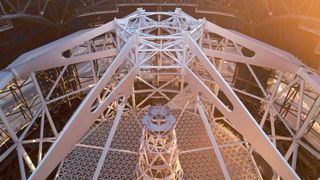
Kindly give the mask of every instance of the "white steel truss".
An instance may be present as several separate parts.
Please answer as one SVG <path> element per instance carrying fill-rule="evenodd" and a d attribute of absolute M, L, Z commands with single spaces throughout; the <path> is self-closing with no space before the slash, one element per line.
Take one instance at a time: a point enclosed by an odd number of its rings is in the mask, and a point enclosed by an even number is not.
<path fill-rule="evenodd" d="M 116 19 L 97 28 L 80 31 L 22 55 L 4 70 L 0 71 L 1 101 L 0 115 L 4 133 L 1 143 L 9 142 L 10 138 L 14 142 L 0 157 L 1 162 L 16 148 L 18 154 L 21 178 L 26 179 L 28 174 L 26 170 L 25 163 L 31 171 L 30 179 L 44 179 L 54 170 L 88 133 L 97 120 L 103 122 L 114 116 L 114 123 L 104 146 L 99 148 L 103 150 L 92 179 L 98 179 L 103 164 L 109 151 L 127 151 L 111 149 L 110 145 L 125 108 L 138 111 L 153 103 L 172 104 L 171 108 L 186 111 L 193 105 L 195 114 L 199 113 L 211 143 L 207 148 L 213 149 L 225 179 L 230 179 L 228 169 L 219 149 L 230 145 L 218 144 L 210 123 L 222 120 L 243 136 L 243 141 L 235 143 L 244 146 L 252 155 L 253 151 L 261 155 L 266 162 L 272 167 L 275 173 L 285 179 L 300 179 L 295 171 L 297 162 L 299 145 L 316 157 L 320 158 L 318 147 L 311 147 L 303 138 L 315 143 L 320 137 L 309 138 L 307 131 L 315 131 L 319 121 L 320 91 L 320 76 L 306 67 L 297 59 L 288 53 L 233 31 L 222 28 L 203 19 L 197 20 L 178 9 L 173 12 L 147 12 L 141 8 L 122 19 Z M 234 66 L 239 63 L 245 64 L 263 96 L 259 96 L 236 87 L 229 79 L 230 73 L 234 73 Z M 57 119 L 53 119 L 53 106 L 58 102 L 70 100 L 79 94 L 85 95 L 80 104 L 62 128 L 57 127 Z M 253 117 L 240 99 L 240 94 L 261 101 L 261 118 Z M 269 86 L 264 86 L 253 67 L 259 67 L 270 70 L 275 76 L 269 78 Z M 38 145 L 37 161 L 31 159 L 23 147 L 28 144 Z M 47 73 L 54 69 L 58 72 L 54 79 L 45 80 L 48 90 L 43 90 L 41 72 Z M 283 156 L 278 150 L 276 143 L 280 140 L 290 141 L 291 145 Z M 71 72 L 77 79 L 76 88 L 68 88 L 65 76 Z M 39 138 L 27 139 L 27 133 L 38 123 L 40 130 Z M 287 103 L 289 98 L 291 104 L 296 104 L 290 109 L 297 113 L 288 115 L 282 112 L 281 104 Z M 290 136 L 277 135 L 276 129 L 281 128 L 274 122 L 281 122 Z M 270 122 L 271 134 L 263 131 L 266 122 Z M 45 143 L 53 143 L 46 152 L 43 147 Z M 295 98 L 290 97 L 291 90 L 296 92 Z M 45 131 L 53 132 L 47 138 Z M 199 150 L 193 149 L 180 153 L 185 153 Z M 20 94 L 14 99 L 17 90 Z M 217 116 L 215 112 L 220 112 L 221 116 Z M 64 92 L 58 93 L 62 87 Z"/>

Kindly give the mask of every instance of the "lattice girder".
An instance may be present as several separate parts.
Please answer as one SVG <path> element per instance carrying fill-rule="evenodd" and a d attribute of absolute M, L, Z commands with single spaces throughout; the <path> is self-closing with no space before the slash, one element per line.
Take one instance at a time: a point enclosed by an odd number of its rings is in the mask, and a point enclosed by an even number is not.
<path fill-rule="evenodd" d="M 173 12 L 147 12 L 139 8 L 137 11 L 121 19 L 120 18 L 94 29 L 84 30 L 20 56 L 15 63 L 11 64 L 4 73 L 5 78 L 0 85 L 5 85 L 14 77 L 23 79 L 31 76 L 40 98 L 42 110 L 35 114 L 34 119 L 45 113 L 57 139 L 50 139 L 53 144 L 43 158 L 39 157 L 39 164 L 33 169 L 33 162 L 24 157 L 33 172 L 30 179 L 43 179 L 61 162 L 86 133 L 97 119 L 102 121 L 116 113 L 115 122 L 121 119 L 120 107 L 124 108 L 123 99 L 127 108 L 132 109 L 139 109 L 149 105 L 160 104 L 173 104 L 171 100 L 179 96 L 184 102 L 175 102 L 176 108 L 196 111 L 203 110 L 202 117 L 203 122 L 207 122 L 212 118 L 220 118 L 231 124 L 244 138 L 247 142 L 249 147 L 260 154 L 281 177 L 291 179 L 299 179 L 294 171 L 296 160 L 292 161 L 291 168 L 287 162 L 290 157 L 298 158 L 297 146 L 301 145 L 317 157 L 320 155 L 311 147 L 300 141 L 310 124 L 314 122 L 319 112 L 320 98 L 318 98 L 320 90 L 319 75 L 311 71 L 290 54 L 235 32 L 221 28 L 203 19 L 197 20 L 177 9 Z M 61 67 L 61 71 L 51 89 L 52 93 L 69 65 L 76 65 L 87 62 L 92 70 L 92 77 L 90 81 L 75 91 L 61 96 L 52 98 L 44 96 L 37 84 L 36 72 Z M 54 130 L 54 126 L 47 103 L 61 99 L 78 92 L 82 92 L 87 95 L 64 127 L 62 131 Z M 264 97 L 259 97 L 233 87 L 231 83 L 226 81 L 223 70 L 225 63 L 231 68 L 236 63 L 244 63 L 248 68 Z M 296 122 L 289 124 L 286 120 L 287 116 L 279 115 L 275 101 L 279 100 L 289 89 L 298 84 L 300 93 L 298 101 Z M 263 114 L 262 119 L 254 119 L 235 92 L 240 92 L 263 101 L 262 108 Z M 264 88 L 251 66 L 258 66 L 270 69 L 275 72 L 277 80 L 271 91 Z M 279 137 L 274 130 L 275 126 L 272 118 L 278 116 L 293 137 Z M 288 138 L 292 143 L 284 158 L 276 148 L 276 138 Z M 312 89 L 315 99 L 310 107 L 304 108 L 304 96 L 306 89 Z M 264 122 L 270 119 L 272 126 L 271 139 L 263 132 Z M 298 75 L 284 88 L 281 83 L 293 75 Z M 22 154 L 23 146 L 17 141 L 15 145 L 19 150 L 18 154 Z M 224 117 L 214 117 L 216 108 Z M 112 149 L 109 144 L 104 147 L 106 154 Z M 209 145 L 215 147 L 214 136 L 210 140 Z M 222 168 L 226 179 L 231 173 Z M 191 91 L 184 98 L 186 86 Z M 0 114 L 2 120 L 6 122 L 6 114 Z M 225 163 L 217 155 L 221 166 Z M 310 113 L 305 116 L 299 116 L 305 111 Z M 216 147 L 214 154 L 225 154 L 218 151 Z M 9 137 L 16 139 L 13 131 Z M 207 128 L 208 135 L 213 133 Z M 11 129 L 9 124 L 4 128 Z M 291 101 L 290 98 L 283 101 Z"/>

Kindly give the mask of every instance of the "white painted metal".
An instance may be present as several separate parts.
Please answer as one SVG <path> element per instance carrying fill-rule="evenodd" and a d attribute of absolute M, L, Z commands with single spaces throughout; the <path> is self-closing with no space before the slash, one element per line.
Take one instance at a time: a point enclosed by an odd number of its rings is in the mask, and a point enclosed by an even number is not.
<path fill-rule="evenodd" d="M 31 77 L 35 86 L 36 90 L 39 95 L 43 108 L 43 110 L 44 110 L 50 124 L 51 128 L 52 129 L 55 136 L 59 135 L 58 134 L 58 133 L 53 121 L 48 108 L 44 98 L 42 95 L 42 93 L 39 85 L 34 73 L 31 73 Z"/>
<path fill-rule="evenodd" d="M 276 149 L 274 145 L 270 141 L 254 119 L 232 90 L 228 84 L 224 80 L 220 74 L 210 62 L 205 54 L 201 50 L 191 37 L 189 35 L 188 41 L 192 51 L 198 57 L 200 61 L 213 78 L 220 88 L 226 95 L 233 106 L 233 110 L 232 110 L 225 106 L 217 96 L 213 94 L 211 90 L 190 70 L 188 69 L 187 78 L 192 87 L 193 93 L 203 93 L 208 100 L 213 102 L 216 106 L 231 122 L 234 126 L 248 141 L 265 160 L 283 177 L 287 179 L 299 179 L 295 172 L 291 169 L 282 156 Z"/>
<path fill-rule="evenodd" d="M 199 97 L 198 95 L 197 100 L 197 107 L 200 114 L 202 120 L 204 124 L 209 137 L 214 151 L 216 155 L 223 173 L 226 180 L 230 180 L 231 179 L 228 172 L 227 168 L 220 151 L 211 128 L 206 114 L 205 113 L 203 106 Z"/>
<path fill-rule="evenodd" d="M 100 93 L 106 84 L 110 81 L 112 76 L 120 65 L 124 62 L 127 55 L 132 48 L 134 42 L 134 38 L 131 38 L 120 52 L 101 79 L 96 85 L 90 92 L 83 101 L 76 112 L 72 116 L 68 123 L 59 135 L 56 141 L 50 149 L 35 171 L 30 178 L 33 179 L 44 179 L 56 166 L 72 149 L 76 143 L 86 132 L 94 122 L 103 112 L 110 103 L 118 98 L 119 94 L 128 98 L 131 90 L 131 88 L 126 88 L 127 86 L 132 87 L 134 79 L 136 75 L 136 70 L 134 67 L 124 78 L 102 102 L 97 109 L 93 113 L 91 110 L 91 106 L 98 97 Z"/>
<path fill-rule="evenodd" d="M 74 57 L 67 58 L 63 57 L 63 52 L 69 50 L 70 50 L 76 46 L 81 44 L 89 40 L 102 34 L 107 33 L 113 30 L 113 22 L 110 22 L 97 28 L 79 31 L 68 36 L 33 50 L 18 57 L 13 63 L 9 65 L 7 69 L 12 71 L 16 75 L 22 75 L 43 70 L 50 69 L 55 67 L 64 66 L 81 62 L 88 61 L 101 58 L 108 57 L 116 55 L 116 51 L 113 49 L 109 49 L 104 51 L 92 53 Z"/>
<path fill-rule="evenodd" d="M 225 116 L 220 118 L 231 123 L 232 127 L 244 136 L 249 148 L 259 153 L 283 179 L 300 179 L 294 171 L 298 154 L 298 145 L 317 155 L 317 150 L 308 146 L 301 138 L 308 138 L 306 131 L 317 116 L 320 105 L 320 76 L 316 73 L 311 71 L 292 55 L 288 53 L 236 32 L 222 28 L 205 20 L 196 20 L 179 9 L 172 12 L 147 12 L 139 8 L 137 11 L 121 19 L 117 19 L 113 21 L 94 29 L 83 30 L 22 55 L 5 70 L 0 72 L 0 87 L 5 88 L 13 78 L 23 79 L 31 76 L 33 87 L 37 92 L 41 106 L 33 115 L 25 131 L 19 138 L 10 125 L 7 115 L 8 97 L 4 96 L 4 102 L 0 102 L 1 109 L 0 116 L 10 137 L 15 142 L 13 146 L 0 156 L 0 160 L 4 160 L 16 147 L 18 154 L 22 179 L 25 175 L 23 159 L 31 170 L 35 169 L 29 179 L 44 179 L 65 157 L 77 144 L 80 139 L 84 136 L 95 121 L 113 113 L 112 109 L 119 109 L 118 98 L 124 96 L 132 99 L 132 104 L 126 104 L 134 109 L 144 107 L 149 100 L 164 99 L 168 101 L 172 99 L 167 93 L 183 93 L 185 84 L 189 87 L 194 97 L 200 96 L 204 102 L 209 102 L 210 108 L 210 116 L 206 117 L 204 112 L 207 105 L 203 103 L 199 110 L 201 117 L 207 119 L 214 116 L 214 110 L 217 109 Z M 54 123 L 47 105 L 80 92 L 86 93 L 90 90 L 61 132 L 55 131 Z M 81 66 L 82 71 L 90 70 L 92 77 L 89 83 L 85 84 L 78 89 L 55 98 L 50 98 L 69 65 L 85 63 L 89 66 Z M 263 98 L 232 86 L 224 76 L 227 62 L 231 67 L 235 63 L 245 63 L 258 86 L 263 93 Z M 279 106 L 291 87 L 301 84 L 299 91 L 298 111 L 295 117 L 291 118 L 280 115 Z M 44 95 L 35 76 L 37 72 L 57 67 L 63 67 L 57 78 L 49 89 L 49 93 Z M 256 119 L 252 117 L 235 92 L 258 99 L 262 102 L 262 119 Z M 251 66 L 257 66 L 277 71 L 276 76 L 270 87 L 264 88 L 258 77 L 253 70 Z M 35 168 L 28 155 L 23 147 L 23 143 L 39 143 L 38 159 L 39 163 Z M 41 113 L 39 138 L 28 140 L 24 139 L 26 134 Z M 276 148 L 276 143 L 278 139 L 293 141 L 284 158 Z M 289 132 L 289 137 L 277 136 L 275 123 L 277 119 L 283 122 Z M 43 125 L 46 116 L 57 138 L 45 137 Z M 266 121 L 271 121 L 271 134 L 270 139 L 262 130 Z M 43 158 L 42 142 L 54 142 Z M 218 96 L 219 91 L 223 92 L 231 103 L 227 107 Z M 134 89 L 134 81 L 145 84 L 146 89 Z M 105 62 L 105 70 L 100 63 L 97 72 L 93 64 L 99 60 Z M 183 106 L 183 111 L 191 109 L 191 97 Z M 229 177 L 223 161 L 219 158 L 225 177 Z M 254 54 L 250 57 L 241 52 L 245 47 Z M 306 98 L 311 89 L 314 100 L 307 101 Z M 293 155 L 292 169 L 286 161 Z M 140 94 L 147 94 L 142 100 L 137 101 Z M 104 45 L 97 46 L 96 36 Z M 163 17 L 155 20 L 152 16 Z M 112 46 L 107 45 L 107 41 L 112 42 Z M 215 39 L 218 34 L 222 40 Z M 101 170 L 97 169 L 96 178 Z M 220 149 L 215 145 L 215 152 Z M 211 128 L 206 126 L 208 133 Z M 260 127 L 256 121 L 260 120 Z M 107 114 L 103 112 L 108 108 Z M 115 33 L 115 38 L 111 33 Z"/>
<path fill-rule="evenodd" d="M 117 112 L 117 114 L 114 120 L 114 122 L 109 134 L 106 142 L 104 147 L 100 158 L 97 165 L 94 175 L 92 179 L 95 180 L 97 180 L 99 176 L 101 170 L 105 161 L 106 156 L 110 148 L 111 144 L 113 138 L 120 121 L 122 114 L 124 110 L 125 104 L 125 97 L 123 97 L 121 103 Z"/>

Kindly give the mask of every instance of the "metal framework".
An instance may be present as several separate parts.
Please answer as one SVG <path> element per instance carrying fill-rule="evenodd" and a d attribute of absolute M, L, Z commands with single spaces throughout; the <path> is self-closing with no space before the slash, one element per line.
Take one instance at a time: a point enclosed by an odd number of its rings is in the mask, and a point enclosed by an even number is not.
<path fill-rule="evenodd" d="M 148 109 L 148 113 L 143 119 L 143 134 L 141 140 L 142 140 L 139 151 L 139 161 L 137 165 L 136 175 L 137 179 L 182 179 L 183 173 L 179 159 L 179 151 L 177 145 L 177 140 L 176 136 L 175 125 L 176 119 L 171 113 L 169 108 L 164 106 L 152 106 Z"/>
<path fill-rule="evenodd" d="M 78 143 L 89 137 L 93 127 L 109 120 L 111 128 L 108 135 L 96 149 L 102 150 L 97 159 L 92 178 L 97 179 L 103 170 L 103 166 L 112 152 L 129 152 L 125 149 L 112 147 L 113 138 L 121 128 L 121 117 L 128 112 L 141 112 L 150 105 L 168 104 L 170 108 L 182 111 L 192 111 L 194 115 L 199 116 L 204 126 L 203 130 L 208 136 L 209 147 L 189 148 L 185 153 L 210 150 L 206 153 L 213 153 L 225 179 L 233 178 L 231 165 L 227 163 L 226 155 L 220 150 L 227 146 L 238 145 L 242 148 L 231 152 L 248 152 L 249 161 L 256 167 L 252 153 L 257 153 L 273 168 L 274 176 L 280 176 L 285 179 L 300 179 L 295 171 L 300 154 L 298 152 L 302 147 L 318 159 L 320 158 L 319 150 L 320 76 L 310 70 L 291 54 L 236 32 L 222 28 L 204 19 L 197 20 L 177 8 L 174 12 L 148 12 L 139 8 L 136 12 L 93 29 L 82 30 L 24 54 L 17 59 L 4 70 L 0 71 L 1 103 L 0 115 L 2 128 L 2 142 L 8 145 L 1 155 L 0 160 L 4 161 L 16 149 L 22 179 L 44 179 L 58 166 L 58 176 L 68 155 L 76 146 L 89 147 Z M 238 88 L 233 81 L 236 66 L 241 63 L 247 67 L 262 96 Z M 239 141 L 227 144 L 218 141 L 217 132 L 224 126 L 228 126 L 227 133 L 240 135 Z M 260 116 L 253 116 L 243 102 L 241 97 L 253 98 L 261 102 L 259 109 Z M 69 113 L 64 121 L 60 121 L 59 114 L 61 104 L 68 104 L 77 108 L 73 113 Z M 271 74 L 266 87 L 254 67 L 270 70 Z M 26 148 L 32 147 L 37 150 L 36 156 L 30 155 Z M 186 117 L 181 113 L 177 118 L 176 127 Z M 279 145 L 279 141 L 289 142 L 290 146 L 286 149 Z M 179 134 L 177 140 L 179 144 Z"/>
<path fill-rule="evenodd" d="M 3 42 L 0 47 L 7 53 L 2 53 L 0 66 L 5 67 L 20 54 L 58 38 L 64 34 L 68 34 L 82 28 L 95 27 L 99 26 L 111 20 L 111 17 L 122 17 L 124 11 L 129 12 L 134 11 L 135 7 L 144 7 L 160 11 L 163 9 L 172 9 L 175 7 L 184 7 L 189 13 L 194 13 L 198 16 L 208 17 L 211 21 L 240 31 L 256 38 L 272 44 L 275 46 L 293 53 L 314 69 L 319 69 L 319 64 L 317 61 L 319 53 L 319 43 L 320 26 L 319 1 L 313 0 L 298 1 L 294 0 L 243 0 L 239 1 L 231 0 L 44 0 L 40 1 L 36 0 L 0 0 L 0 29 L 3 33 Z M 300 49 L 293 45 L 299 42 L 306 48 Z M 283 23 L 284 25 L 278 26 Z"/>

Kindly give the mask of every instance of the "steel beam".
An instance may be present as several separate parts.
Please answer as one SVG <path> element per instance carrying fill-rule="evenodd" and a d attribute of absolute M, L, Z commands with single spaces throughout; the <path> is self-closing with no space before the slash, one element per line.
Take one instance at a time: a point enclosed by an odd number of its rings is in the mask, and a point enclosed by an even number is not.
<path fill-rule="evenodd" d="M 200 99 L 198 95 L 197 97 L 196 102 L 197 107 L 204 125 L 205 127 L 210 140 L 213 147 L 214 153 L 215 153 L 217 158 L 220 165 L 220 167 L 223 173 L 226 180 L 230 180 L 231 179 L 229 174 L 225 163 L 222 156 L 221 152 L 220 152 L 218 144 L 215 138 L 212 130 L 210 125 L 206 114 Z"/>
<path fill-rule="evenodd" d="M 101 170 L 103 166 L 107 155 L 109 150 L 114 136 L 116 132 L 116 130 L 120 122 L 125 105 L 125 98 L 124 96 L 120 105 L 119 105 L 117 113 L 110 131 L 106 142 L 99 160 L 95 171 L 92 179 L 95 180 L 97 180 L 99 176 Z"/>
<path fill-rule="evenodd" d="M 204 83 L 199 80 L 191 70 L 187 71 L 186 77 L 191 86 L 191 90 L 195 93 L 201 93 L 210 101 L 214 103 L 219 110 L 221 112 L 229 119 L 236 129 L 238 131 L 242 134 L 255 149 L 271 166 L 282 177 L 286 179 L 299 179 L 299 178 L 279 152 L 259 126 L 256 121 L 251 115 L 231 88 L 218 71 L 213 65 L 195 41 L 188 35 L 188 43 L 192 52 L 197 56 L 203 66 L 219 86 L 229 100 L 233 106 L 233 110 L 229 110 L 229 109 L 219 102 L 220 101 Z"/>
<path fill-rule="evenodd" d="M 128 86 L 132 86 L 138 70 L 134 67 L 120 82 L 106 98 L 99 105 L 93 113 L 91 110 L 91 106 L 95 101 L 97 97 L 100 97 L 100 93 L 108 82 L 110 82 L 113 75 L 123 62 L 125 62 L 126 57 L 134 46 L 134 39 L 132 36 L 121 50 L 108 69 L 97 83 L 96 85 L 89 93 L 79 106 L 61 132 L 60 132 L 58 137 L 54 144 L 51 146 L 44 158 L 40 163 L 30 178 L 31 180 L 40 179 L 45 179 L 51 172 L 64 158 L 73 148 L 76 144 L 87 131 L 95 121 L 103 112 L 109 105 L 112 102 L 117 99 L 120 94 L 126 97 L 130 96 L 132 88 L 128 88 Z"/>

